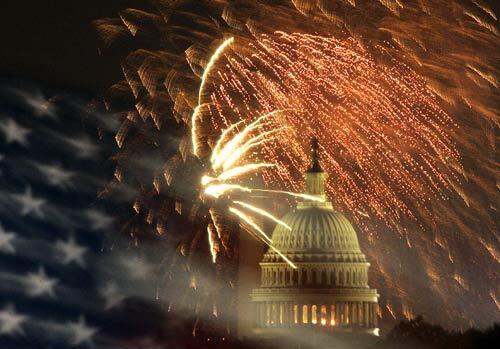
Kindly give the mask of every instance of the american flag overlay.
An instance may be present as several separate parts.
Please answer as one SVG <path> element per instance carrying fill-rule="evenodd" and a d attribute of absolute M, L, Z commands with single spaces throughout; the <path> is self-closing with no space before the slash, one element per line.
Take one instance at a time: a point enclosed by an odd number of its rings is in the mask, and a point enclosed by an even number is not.
<path fill-rule="evenodd" d="M 85 100 L 70 96 L 50 96 L 36 88 L 4 83 L 1 87 L 0 107 L 0 348 L 155 348 L 155 341 L 147 334 L 155 330 L 159 313 L 155 312 L 155 306 L 139 301 L 141 297 L 153 299 L 154 288 L 144 284 L 154 270 L 147 261 L 138 257 L 130 248 L 120 248 L 120 255 L 115 255 L 114 246 L 120 243 L 108 237 L 114 232 L 118 206 L 99 200 L 97 193 L 112 175 L 111 169 L 105 165 L 109 155 L 109 147 L 103 137 L 99 138 L 98 130 L 109 130 L 113 125 L 101 122 L 104 116 L 89 114 L 85 107 Z M 134 311 L 145 315 L 138 325 Z M 135 297 L 136 301 L 125 305 L 125 301 Z"/>

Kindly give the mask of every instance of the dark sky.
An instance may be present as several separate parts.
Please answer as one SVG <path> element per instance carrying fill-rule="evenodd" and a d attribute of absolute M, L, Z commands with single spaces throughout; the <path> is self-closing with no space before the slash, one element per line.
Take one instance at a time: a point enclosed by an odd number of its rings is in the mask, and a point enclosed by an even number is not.
<path fill-rule="evenodd" d="M 0 78 L 13 78 L 39 83 L 47 87 L 93 93 L 100 91 L 120 78 L 119 58 L 109 54 L 99 56 L 97 50 L 97 41 L 91 25 L 92 20 L 107 17 L 116 17 L 119 10 L 129 7 L 144 8 L 146 1 L 142 0 L 2 0 L 0 4 L 0 40 L 1 44 L 0 57 Z M 488 3 L 498 10 L 500 1 L 489 0 Z"/>
<path fill-rule="evenodd" d="M 97 40 L 91 24 L 93 20 L 105 17 L 116 17 L 119 10 L 129 7 L 139 7 L 145 1 L 133 0 L 2 0 L 0 6 L 0 38 L 1 42 L 0 59 L 0 78 L 20 79 L 37 83 L 48 87 L 90 93 L 98 92 L 119 78 L 120 70 L 116 59 L 109 55 L 99 56 L 97 50 Z"/>

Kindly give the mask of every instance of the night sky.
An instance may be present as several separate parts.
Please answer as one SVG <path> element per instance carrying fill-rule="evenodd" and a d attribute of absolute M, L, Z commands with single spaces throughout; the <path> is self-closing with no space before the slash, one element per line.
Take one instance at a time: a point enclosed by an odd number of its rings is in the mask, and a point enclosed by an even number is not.
<path fill-rule="evenodd" d="M 47 0 L 37 1 L 10 1 L 3 1 L 1 6 L 2 18 L 0 22 L 0 35 L 2 46 L 0 53 L 0 75 L 4 78 L 21 79 L 38 83 L 46 87 L 70 90 L 74 92 L 93 93 L 100 91 L 120 77 L 120 68 L 115 57 L 108 55 L 99 56 L 97 49 L 97 40 L 91 24 L 92 21 L 101 18 L 115 16 L 118 11 L 124 8 L 141 6 L 141 1 L 136 0 L 76 1 Z"/>
<path fill-rule="evenodd" d="M 48 87 L 74 90 L 84 92 L 99 92 L 121 78 L 121 69 L 116 63 L 120 53 L 114 52 L 115 56 L 108 54 L 98 55 L 96 36 L 91 24 L 93 20 L 108 17 L 116 17 L 118 11 L 129 7 L 147 9 L 145 2 L 138 0 L 95 0 L 79 1 L 51 0 L 7 0 L 2 2 L 1 8 L 0 35 L 2 46 L 0 53 L 0 76 L 37 82 Z M 500 7 L 500 1 L 488 0 L 487 2 L 498 14 Z"/>

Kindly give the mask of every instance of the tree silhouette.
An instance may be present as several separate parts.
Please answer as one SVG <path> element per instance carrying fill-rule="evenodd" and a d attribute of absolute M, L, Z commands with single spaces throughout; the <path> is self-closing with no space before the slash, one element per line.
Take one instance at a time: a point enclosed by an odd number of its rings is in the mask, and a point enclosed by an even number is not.
<path fill-rule="evenodd" d="M 440 326 L 431 324 L 425 321 L 421 315 L 408 321 L 402 321 L 389 332 L 386 337 L 380 340 L 375 347 L 377 349 L 457 349 L 469 349 L 492 348 L 500 342 L 500 324 L 496 324 L 490 328 L 483 331 L 475 329 L 470 329 L 464 332 L 454 331 L 450 332 Z"/>

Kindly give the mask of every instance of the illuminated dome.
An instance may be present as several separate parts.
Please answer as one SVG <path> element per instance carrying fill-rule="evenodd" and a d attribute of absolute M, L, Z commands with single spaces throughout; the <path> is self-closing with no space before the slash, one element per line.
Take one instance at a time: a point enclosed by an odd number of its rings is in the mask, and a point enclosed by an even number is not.
<path fill-rule="evenodd" d="M 281 218 L 282 224 L 278 224 L 272 233 L 272 244 L 276 249 L 269 249 L 261 261 L 261 286 L 253 290 L 251 297 L 255 305 L 255 334 L 265 334 L 288 331 L 292 328 L 315 328 L 319 326 L 325 330 L 332 332 L 348 332 L 359 331 L 372 334 L 377 334 L 377 301 L 379 296 L 376 291 L 368 286 L 368 272 L 369 264 L 360 248 L 356 232 L 349 220 L 341 212 L 335 211 L 325 195 L 324 184 L 326 177 L 319 164 L 317 152 L 317 143 L 313 139 L 312 148 L 312 164 L 306 174 L 306 194 L 311 195 L 311 200 L 304 200 Z M 291 263 L 286 262 L 275 250 L 279 250 Z"/>
<path fill-rule="evenodd" d="M 273 245 L 293 261 L 353 261 L 366 262 L 365 256 L 361 252 L 355 230 L 351 224 L 345 216 L 339 212 L 333 210 L 330 205 L 326 204 L 322 206 L 301 206 L 287 213 L 281 220 L 291 228 L 288 229 L 282 225 L 277 225 L 272 235 Z M 275 253 L 270 251 L 263 261 L 270 261 L 280 259 Z"/>

